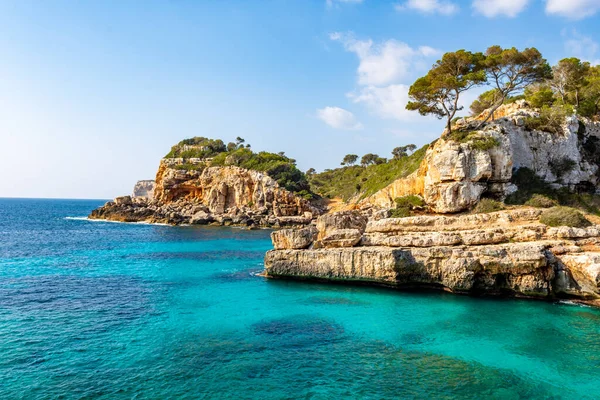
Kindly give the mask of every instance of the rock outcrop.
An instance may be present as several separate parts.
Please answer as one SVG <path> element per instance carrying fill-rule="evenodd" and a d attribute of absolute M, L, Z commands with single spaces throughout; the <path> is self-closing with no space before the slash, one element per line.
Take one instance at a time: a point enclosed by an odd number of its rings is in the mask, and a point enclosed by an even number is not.
<path fill-rule="evenodd" d="M 191 160 L 174 159 L 162 159 L 158 170 L 152 196 L 119 197 L 91 213 L 90 219 L 104 219 L 128 222 L 144 222 L 178 224 L 204 224 L 266 226 L 299 226 L 308 224 L 321 211 L 311 205 L 309 201 L 279 186 L 276 181 L 264 173 L 232 166 L 191 169 L 181 168 Z M 133 194 L 141 193 L 137 183 Z"/>
<path fill-rule="evenodd" d="M 145 198 L 151 201 L 154 197 L 154 192 L 156 184 L 154 180 L 140 180 L 135 184 L 132 195 L 133 198 Z"/>
<path fill-rule="evenodd" d="M 369 220 L 357 241 L 327 241 L 333 232 L 355 229 L 360 232 L 361 228 L 348 228 L 345 223 L 350 219 L 347 215 L 319 217 L 322 223 L 317 222 L 317 234 L 312 233 L 313 243 L 302 242 L 302 249 L 287 245 L 285 237 L 296 234 L 294 230 L 274 232 L 272 236 L 277 249 L 268 252 L 265 258 L 265 276 L 276 278 L 289 278 L 372 283 L 401 288 L 412 287 L 436 288 L 456 293 L 504 295 L 550 299 L 565 298 L 584 300 L 600 299 L 600 227 L 578 228 L 551 228 L 539 222 L 540 209 L 525 208 L 486 214 L 472 214 L 454 217 L 448 216 L 422 216 L 393 219 Z M 342 223 L 337 227 L 330 224 L 337 221 Z"/>
<path fill-rule="evenodd" d="M 502 106 L 496 113 L 496 119 L 481 129 L 470 132 L 464 136 L 446 135 L 437 140 L 429 149 L 419 169 L 407 178 L 400 179 L 360 203 L 362 207 L 392 208 L 395 198 L 413 194 L 420 195 L 435 213 L 454 213 L 470 209 L 478 203 L 483 195 L 501 199 L 519 189 L 510 182 L 514 171 L 527 167 L 545 181 L 557 187 L 567 186 L 572 190 L 594 190 L 600 182 L 600 157 L 597 153 L 600 147 L 600 123 L 572 116 L 565 123 L 562 133 L 558 134 L 536 130 L 530 131 L 525 127 L 525 118 L 538 116 L 524 101 Z M 568 170 L 555 168 L 561 163 L 570 166 Z M 476 119 L 462 123 L 475 126 Z"/>

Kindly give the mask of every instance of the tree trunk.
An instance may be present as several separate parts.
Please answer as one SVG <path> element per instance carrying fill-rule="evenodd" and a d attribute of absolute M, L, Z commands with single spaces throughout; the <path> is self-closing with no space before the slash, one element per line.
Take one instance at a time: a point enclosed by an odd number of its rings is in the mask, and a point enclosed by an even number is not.
<path fill-rule="evenodd" d="M 493 117 L 494 114 L 501 105 L 503 105 L 505 99 L 504 95 L 500 100 L 500 101 L 495 104 L 490 110 L 490 111 L 484 120 L 482 120 L 476 129 L 480 129 L 484 124 L 488 122 L 491 117 Z"/>

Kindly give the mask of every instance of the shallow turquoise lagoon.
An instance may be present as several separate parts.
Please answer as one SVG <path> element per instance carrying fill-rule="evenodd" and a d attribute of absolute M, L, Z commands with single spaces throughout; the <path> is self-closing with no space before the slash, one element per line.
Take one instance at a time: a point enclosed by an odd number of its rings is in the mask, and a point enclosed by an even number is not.
<path fill-rule="evenodd" d="M 97 201 L 0 199 L 0 399 L 100 398 L 104 399 L 223 398 L 242 399 L 431 398 L 564 399 L 600 398 L 600 311 L 579 306 L 529 301 L 479 299 L 436 293 L 406 293 L 383 289 L 265 280 L 255 274 L 261 271 L 264 252 L 270 248 L 269 232 L 221 228 L 174 227 L 93 222 L 65 217 L 81 217 L 103 202 Z"/>

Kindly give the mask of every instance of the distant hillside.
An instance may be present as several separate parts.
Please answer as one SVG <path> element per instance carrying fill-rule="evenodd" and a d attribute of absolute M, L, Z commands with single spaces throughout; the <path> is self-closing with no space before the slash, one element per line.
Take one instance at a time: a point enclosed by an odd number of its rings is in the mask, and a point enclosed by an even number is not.
<path fill-rule="evenodd" d="M 308 174 L 308 178 L 312 191 L 324 197 L 332 198 L 339 197 L 346 201 L 356 197 L 361 199 L 369 196 L 384 188 L 395 180 L 405 177 L 417 170 L 421 162 L 425 156 L 426 151 L 429 145 L 426 145 L 411 154 L 377 164 L 373 164 L 366 166 L 347 166 L 331 170 L 327 170 L 321 173 Z"/>

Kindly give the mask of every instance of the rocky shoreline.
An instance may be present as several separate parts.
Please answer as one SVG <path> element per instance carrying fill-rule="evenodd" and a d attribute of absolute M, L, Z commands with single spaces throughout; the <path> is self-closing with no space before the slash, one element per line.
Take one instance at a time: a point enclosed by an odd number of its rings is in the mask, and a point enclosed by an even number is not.
<path fill-rule="evenodd" d="M 309 200 L 313 196 L 295 165 L 295 161 L 281 154 L 254 153 L 238 144 L 230 143 L 231 150 L 224 150 L 221 142 L 203 138 L 183 140 L 160 163 L 155 181 L 139 181 L 132 196 L 119 197 L 91 213 L 89 218 L 126 222 L 283 228 L 272 233 L 273 249 L 265 255 L 265 277 L 381 285 L 402 289 L 427 288 L 460 294 L 506 296 L 551 300 L 566 299 L 598 306 L 600 302 L 600 226 L 594 225 L 576 210 L 587 226 L 576 228 L 568 222 L 550 223 L 552 227 L 541 222 L 542 208 L 514 206 L 505 211 L 472 213 L 483 199 L 505 208 L 504 200 L 518 193 L 527 194 L 528 186 L 534 183 L 546 193 L 558 193 L 592 197 L 597 195 L 600 182 L 600 122 L 572 115 L 565 119 L 561 129 L 553 133 L 527 128 L 525 121 L 537 117 L 539 113 L 522 100 L 498 108 L 495 119 L 478 129 L 477 117 L 457 122 L 461 130 L 445 134 L 429 146 L 417 170 L 363 199 L 358 193 L 350 202 L 336 204 L 337 213 Z M 420 215 L 411 216 L 410 204 L 401 214 L 392 212 L 403 198 L 418 199 Z M 243 163 L 252 158 L 271 174 L 250 168 L 259 164 Z M 526 171 L 529 180 L 514 180 L 519 171 Z M 555 199 L 546 198 L 546 208 L 559 204 Z M 183 157 L 191 152 L 205 158 Z M 217 150 L 209 150 L 218 142 Z"/>
<path fill-rule="evenodd" d="M 370 220 L 355 212 L 344 212 L 318 217 L 316 226 L 297 230 L 282 230 L 271 233 L 275 249 L 265 255 L 265 277 L 382 285 L 401 289 L 428 288 L 460 294 L 506 296 L 551 300 L 570 299 L 597 306 L 600 298 L 600 225 L 586 228 L 549 227 L 539 222 L 541 209 L 525 208 L 486 214 L 472 214 L 461 216 L 431 216 Z"/>
<path fill-rule="evenodd" d="M 161 223 L 176 225 L 210 225 L 260 227 L 301 227 L 307 225 L 323 211 L 303 198 L 282 188 L 271 178 L 265 174 L 236 167 L 209 167 L 200 172 L 177 169 L 184 161 L 162 159 L 155 184 L 150 181 L 139 181 L 134 190 L 134 195 L 118 197 L 95 210 L 89 215 L 89 219 L 101 219 L 125 222 L 138 222 Z"/>

